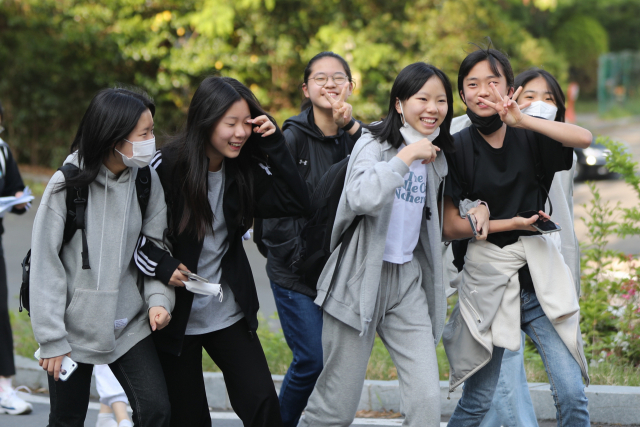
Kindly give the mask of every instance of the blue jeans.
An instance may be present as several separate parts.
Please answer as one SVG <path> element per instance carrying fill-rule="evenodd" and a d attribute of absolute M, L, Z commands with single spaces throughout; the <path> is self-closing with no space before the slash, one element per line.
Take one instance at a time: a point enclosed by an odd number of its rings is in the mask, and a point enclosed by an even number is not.
<path fill-rule="evenodd" d="M 537 427 L 538 425 L 528 387 L 524 365 L 524 333 L 522 333 L 522 341 L 520 350 L 516 352 L 504 350 L 500 373 L 491 408 L 480 425 L 480 427 Z"/>
<path fill-rule="evenodd" d="M 557 426 L 590 427 L 590 421 L 580 367 L 562 341 L 541 308 L 536 295 L 522 291 L 521 296 L 521 328 L 532 340 L 536 346 L 545 366 L 557 411 Z M 504 349 L 495 346 L 491 361 L 465 382 L 461 398 L 449 422 L 448 427 L 464 427 L 479 426 L 491 405 L 498 382 Z"/>
<path fill-rule="evenodd" d="M 312 298 L 294 291 L 283 288 L 271 281 L 272 289 L 280 321 L 286 341 L 293 354 L 293 360 L 284 378 L 280 391 L 279 398 L 282 417 L 284 427 L 295 427 L 305 407 L 323 367 L 322 336 L 322 310 L 314 303 Z"/>

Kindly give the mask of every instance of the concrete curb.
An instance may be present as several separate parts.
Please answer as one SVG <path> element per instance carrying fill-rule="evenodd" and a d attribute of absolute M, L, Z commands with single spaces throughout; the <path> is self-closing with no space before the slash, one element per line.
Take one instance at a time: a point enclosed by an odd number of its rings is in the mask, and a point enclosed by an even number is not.
<path fill-rule="evenodd" d="M 592 385 L 586 388 L 591 422 L 627 425 L 640 425 L 640 387 Z M 400 411 L 399 381 L 381 381 L 367 380 L 364 385 L 357 410 L 387 410 Z M 32 390 L 48 389 L 47 374 L 41 369 L 36 361 L 20 356 L 15 356 L 17 374 L 13 384 L 29 386 Z M 232 411 L 222 373 L 204 372 L 204 379 L 209 405 L 214 411 Z M 541 420 L 555 419 L 556 410 L 549 386 L 545 383 L 528 383 L 537 418 Z M 461 395 L 461 388 L 452 393 L 448 400 L 448 382 L 440 381 L 441 396 L 440 400 L 442 415 L 451 415 Z M 280 375 L 273 375 L 274 384 L 278 393 L 284 377 Z M 95 385 L 95 378 L 92 378 L 91 393 L 92 397 L 98 397 Z"/>

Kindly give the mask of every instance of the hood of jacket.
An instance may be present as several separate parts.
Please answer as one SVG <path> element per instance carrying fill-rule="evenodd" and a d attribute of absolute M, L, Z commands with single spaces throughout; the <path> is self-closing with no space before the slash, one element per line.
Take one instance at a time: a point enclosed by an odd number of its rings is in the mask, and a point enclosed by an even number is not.
<path fill-rule="evenodd" d="M 283 132 L 288 128 L 293 126 L 299 129 L 306 134 L 319 142 L 334 143 L 336 139 L 341 139 L 345 131 L 338 127 L 338 134 L 330 136 L 325 136 L 315 123 L 312 106 L 299 114 L 288 119 L 283 124 Z"/>

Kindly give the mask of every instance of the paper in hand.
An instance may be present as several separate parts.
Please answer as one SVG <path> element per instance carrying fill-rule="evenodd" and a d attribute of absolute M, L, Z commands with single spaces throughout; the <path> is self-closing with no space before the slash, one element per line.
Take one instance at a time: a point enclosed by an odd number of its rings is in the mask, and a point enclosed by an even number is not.
<path fill-rule="evenodd" d="M 23 191 L 23 195 L 17 198 L 13 196 L 5 197 L 0 197 L 0 214 L 6 212 L 14 206 L 30 202 L 34 200 L 34 196 L 33 196 L 29 187 L 25 187 Z"/>

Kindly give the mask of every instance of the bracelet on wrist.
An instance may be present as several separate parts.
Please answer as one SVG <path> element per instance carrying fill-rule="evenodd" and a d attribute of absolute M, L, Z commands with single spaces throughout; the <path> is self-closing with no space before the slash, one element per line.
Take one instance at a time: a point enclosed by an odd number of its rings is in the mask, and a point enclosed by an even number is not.
<path fill-rule="evenodd" d="M 354 118 L 352 117 L 350 121 L 344 126 L 341 129 L 347 132 L 354 126 L 356 122 Z"/>
<path fill-rule="evenodd" d="M 484 201 L 478 200 L 476 208 L 477 207 L 481 206 L 479 205 L 484 205 L 487 209 L 489 215 L 490 217 L 490 212 L 488 204 Z"/>

